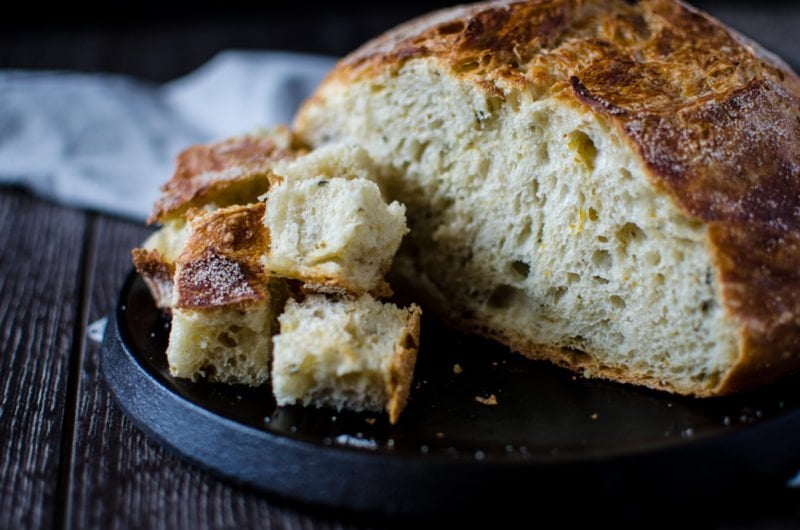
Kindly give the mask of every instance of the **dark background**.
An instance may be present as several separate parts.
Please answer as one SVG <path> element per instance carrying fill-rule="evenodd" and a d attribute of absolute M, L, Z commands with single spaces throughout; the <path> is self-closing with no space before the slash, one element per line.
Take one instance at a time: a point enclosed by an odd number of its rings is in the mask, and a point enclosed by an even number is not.
<path fill-rule="evenodd" d="M 214 4 L 182 1 L 108 1 L 101 8 L 90 6 L 88 2 L 65 2 L 51 6 L 24 1 L 14 5 L 14 13 L 4 13 L 0 19 L 0 68 L 55 69 L 117 72 L 155 81 L 166 81 L 183 75 L 208 60 L 218 51 L 229 48 L 291 50 L 341 56 L 368 39 L 405 20 L 456 2 L 445 0 L 410 0 L 389 2 L 303 1 L 218 2 Z M 733 0 L 697 0 L 694 4 L 706 10 L 780 54 L 797 69 L 800 64 L 800 39 L 796 38 L 800 20 L 800 3 L 796 0 L 781 1 Z"/>

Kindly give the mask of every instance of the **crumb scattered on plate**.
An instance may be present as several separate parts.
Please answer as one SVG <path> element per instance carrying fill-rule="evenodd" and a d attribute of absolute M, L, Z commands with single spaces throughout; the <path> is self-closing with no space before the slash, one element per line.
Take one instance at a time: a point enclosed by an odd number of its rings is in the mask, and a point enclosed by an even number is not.
<path fill-rule="evenodd" d="M 453 373 L 457 375 L 462 373 L 463 371 L 462 367 L 457 363 L 455 363 L 452 368 L 453 372 Z"/>
<path fill-rule="evenodd" d="M 491 406 L 497 406 L 498 402 L 495 394 L 491 394 L 490 396 L 486 398 L 479 396 L 475 396 L 475 401 L 484 405 Z"/>

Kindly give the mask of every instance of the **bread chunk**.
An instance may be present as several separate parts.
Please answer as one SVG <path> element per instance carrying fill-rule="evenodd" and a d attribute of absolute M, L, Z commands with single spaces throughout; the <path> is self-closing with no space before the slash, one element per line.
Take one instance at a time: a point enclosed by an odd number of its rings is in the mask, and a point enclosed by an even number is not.
<path fill-rule="evenodd" d="M 263 225 L 264 205 L 260 203 L 248 206 L 233 206 L 211 212 L 189 212 L 190 231 L 185 246 L 176 261 L 173 299 L 174 303 L 172 325 L 167 352 L 171 375 L 178 377 L 257 386 L 268 380 L 271 354 L 271 337 L 276 331 L 277 317 L 287 296 L 285 283 L 281 279 L 267 277 L 258 260 L 268 246 L 268 235 Z"/>
<path fill-rule="evenodd" d="M 533 359 L 545 359 L 585 374 L 696 396 L 720 395 L 765 384 L 800 368 L 800 79 L 779 60 L 703 13 L 675 0 L 558 0 L 484 3 L 444 10 L 403 25 L 344 58 L 300 111 L 294 126 L 301 140 L 315 149 L 333 143 L 359 144 L 369 152 L 386 197 L 406 204 L 411 232 L 394 270 L 438 313 L 463 330 L 492 337 Z"/>
<path fill-rule="evenodd" d="M 216 207 L 254 203 L 269 187 L 269 176 L 271 169 L 276 162 L 292 158 L 303 151 L 295 145 L 292 134 L 284 125 L 273 129 L 230 138 L 216 143 L 189 147 L 178 155 L 174 176 L 162 187 L 162 194 L 157 201 L 148 222 L 163 222 L 181 218 L 189 208 Z"/>
<path fill-rule="evenodd" d="M 303 302 L 289 301 L 283 314 L 279 317 L 280 333 L 274 337 L 274 359 L 272 373 L 273 392 L 279 405 L 302 404 L 360 411 L 387 411 L 391 423 L 396 423 L 407 401 L 413 374 L 419 340 L 419 322 L 421 311 L 416 305 L 402 310 L 391 304 L 379 302 L 366 293 L 357 299 L 343 298 L 338 299 L 317 295 L 308 296 Z"/>
<path fill-rule="evenodd" d="M 396 202 L 387 205 L 375 183 L 361 178 L 316 178 L 304 180 L 287 179 L 271 188 L 266 197 L 266 210 L 265 221 L 270 233 L 270 248 L 263 261 L 265 269 L 271 274 L 304 281 L 307 289 L 320 292 L 339 293 L 349 292 L 357 294 L 371 292 L 380 296 L 391 292 L 383 279 L 406 231 L 405 208 Z"/>
<path fill-rule="evenodd" d="M 255 203 L 268 188 L 271 169 L 275 163 L 288 160 L 304 152 L 296 143 L 292 133 L 284 125 L 271 129 L 231 138 L 215 143 L 189 147 L 177 156 L 175 175 L 162 187 L 162 194 L 157 201 L 148 223 L 160 222 L 162 226 L 145 241 L 142 248 L 133 250 L 134 265 L 147 285 L 158 307 L 165 310 L 171 310 L 175 261 L 182 250 L 188 233 L 187 214 L 189 210 L 212 211 L 222 207 Z"/>

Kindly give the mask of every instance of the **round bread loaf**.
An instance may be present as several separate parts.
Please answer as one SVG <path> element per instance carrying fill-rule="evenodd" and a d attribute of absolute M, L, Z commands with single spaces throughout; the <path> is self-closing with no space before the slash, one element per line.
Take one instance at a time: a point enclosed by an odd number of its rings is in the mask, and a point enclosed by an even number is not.
<path fill-rule="evenodd" d="M 585 374 L 698 396 L 718 395 L 766 383 L 800 368 L 800 81 L 783 63 L 704 13 L 675 0 L 537 0 L 525 2 L 489 2 L 437 12 L 397 28 L 343 59 L 296 117 L 295 130 L 311 148 L 342 141 L 365 146 L 379 168 L 378 182 L 388 199 L 405 202 L 411 231 L 396 262 L 396 273 L 414 286 L 421 300 L 462 329 L 492 337 L 531 358 L 549 360 Z"/>

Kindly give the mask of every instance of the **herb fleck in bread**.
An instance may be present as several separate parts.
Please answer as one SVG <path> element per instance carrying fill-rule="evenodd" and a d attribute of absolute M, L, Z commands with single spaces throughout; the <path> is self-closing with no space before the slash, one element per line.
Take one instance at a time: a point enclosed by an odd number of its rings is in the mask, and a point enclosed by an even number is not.
<path fill-rule="evenodd" d="M 415 305 L 408 309 L 400 309 L 391 304 L 379 302 L 366 293 L 357 299 L 345 298 L 338 299 L 317 295 L 308 296 L 303 302 L 289 301 L 284 312 L 280 317 L 280 333 L 274 337 L 274 359 L 272 373 L 273 392 L 279 405 L 300 403 L 304 405 L 329 406 L 339 409 L 386 411 L 392 423 L 396 422 L 406 403 L 411 385 L 419 340 L 419 322 L 421 311 Z"/>
<path fill-rule="evenodd" d="M 545 359 L 587 374 L 695 396 L 721 395 L 768 382 L 800 368 L 800 80 L 784 65 L 708 16 L 675 0 L 559 0 L 485 3 L 442 11 L 399 27 L 343 59 L 295 119 L 296 133 L 314 149 L 337 141 L 364 146 L 374 160 L 383 192 L 406 205 L 411 231 L 394 268 L 438 312 L 463 329 L 493 337 L 531 358 Z"/>

